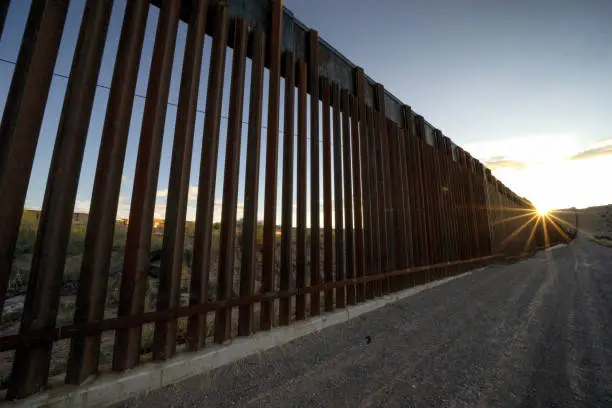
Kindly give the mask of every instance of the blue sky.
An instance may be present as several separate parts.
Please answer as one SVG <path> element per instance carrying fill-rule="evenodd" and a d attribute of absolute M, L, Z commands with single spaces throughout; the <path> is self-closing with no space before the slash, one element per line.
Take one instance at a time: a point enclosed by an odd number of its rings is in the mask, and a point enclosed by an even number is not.
<path fill-rule="evenodd" d="M 322 1 L 285 0 L 285 4 L 305 25 L 318 28 L 319 34 L 354 62 L 364 67 L 365 72 L 434 125 L 489 166 L 496 176 L 516 192 L 545 207 L 585 206 L 612 203 L 612 188 L 599 184 L 597 174 L 609 174 L 612 170 L 612 75 L 612 3 L 608 0 L 521 0 L 512 2 L 484 0 L 396 0 Z M 592 155 L 579 155 L 588 150 Z"/>
<path fill-rule="evenodd" d="M 358 65 L 368 74 L 446 134 L 491 167 L 496 175 L 516 192 L 548 207 L 585 206 L 612 202 L 612 189 L 594 184 L 593 171 L 608 175 L 612 168 L 612 121 L 608 113 L 612 100 L 612 24 L 612 2 L 592 0 L 583 2 L 557 0 L 504 2 L 496 1 L 411 1 L 285 0 L 285 5 L 304 23 L 317 29 L 322 37 Z M 113 12 L 96 94 L 75 210 L 88 210 L 107 101 L 113 66 L 126 0 L 116 0 Z M 52 84 L 25 206 L 39 208 L 41 204 L 67 80 L 57 75 Z M 178 33 L 159 177 L 156 215 L 163 217 L 176 108 L 186 30 L 182 22 Z M 127 217 L 145 99 L 136 96 L 134 101 L 118 215 Z M 16 61 L 30 1 L 20 0 L 11 3 L 0 50 L 0 58 Z M 72 1 L 55 70 L 57 74 L 68 76 L 85 1 Z M 157 8 L 151 7 L 136 92 L 145 96 L 158 12 Z M 190 184 L 191 189 L 188 219 L 194 219 L 204 114 L 198 113 Z M 0 61 L 0 107 L 3 111 L 14 66 Z M 198 108 L 204 110 L 211 40 L 206 37 Z M 222 119 L 216 199 L 221 200 L 227 119 Z M 242 203 L 246 136 L 246 125 L 243 126 L 239 197 Z M 265 166 L 265 128 L 262 132 L 262 177 Z M 225 77 L 228 86 L 232 52 L 228 52 Z M 223 97 L 223 115 L 228 115 L 228 92 Z M 244 122 L 248 117 L 248 90 L 245 95 Z M 260 214 L 262 213 L 263 177 L 260 182 Z M 250 65 L 247 61 L 247 91 L 249 84 Z M 220 206 L 216 206 L 214 218 L 220 217 Z M 262 124 L 268 122 L 265 107 Z M 282 135 L 278 162 L 282 159 Z"/>

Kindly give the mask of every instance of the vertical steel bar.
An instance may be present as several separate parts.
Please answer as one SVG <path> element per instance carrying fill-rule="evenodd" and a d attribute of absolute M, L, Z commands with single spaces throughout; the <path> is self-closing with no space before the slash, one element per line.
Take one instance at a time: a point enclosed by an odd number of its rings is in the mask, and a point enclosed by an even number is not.
<path fill-rule="evenodd" d="M 420 202 L 421 196 L 417 170 L 418 160 L 417 162 L 415 139 L 413 135 L 405 131 L 404 134 L 406 148 L 406 156 L 408 192 L 410 209 L 410 229 L 412 236 L 412 248 L 413 256 L 412 261 L 414 266 L 421 266 L 422 252 L 420 247 L 421 242 L 424 238 L 420 227 L 421 223 L 421 213 Z"/>
<path fill-rule="evenodd" d="M 359 155 L 361 186 L 361 200 L 358 205 L 362 210 L 362 217 L 363 219 L 358 237 L 363 249 L 362 256 L 363 263 L 361 269 L 362 276 L 372 274 L 373 266 L 372 231 L 372 220 L 370 208 L 370 204 L 371 196 L 370 192 L 369 147 L 368 143 L 370 130 L 367 118 L 367 112 L 365 102 L 365 76 L 362 68 L 356 66 L 355 71 L 355 90 L 356 88 L 355 110 L 358 116 L 354 116 L 359 122 L 359 127 L 356 137 Z M 363 301 L 372 296 L 369 293 L 373 284 L 369 282 L 366 284 L 361 283 L 357 285 L 357 301 Z"/>
<path fill-rule="evenodd" d="M 280 84 L 280 56 L 282 17 L 283 11 L 282 0 L 275 0 L 271 3 L 271 25 L 269 41 L 269 61 L 270 65 L 268 107 L 265 182 L 263 240 L 262 276 L 261 290 L 265 293 L 273 290 L 275 270 L 276 222 L 278 154 L 279 112 Z M 261 304 L 260 326 L 263 331 L 271 328 L 273 322 L 274 300 L 264 300 Z"/>
<path fill-rule="evenodd" d="M 310 96 L 310 132 L 311 146 L 310 151 L 311 163 L 310 168 L 311 180 L 310 185 L 311 189 L 310 194 L 311 203 L 310 234 L 310 285 L 317 285 L 322 280 L 320 262 L 320 191 L 319 186 L 320 182 L 319 177 L 319 103 L 319 49 L 318 32 L 310 29 L 308 39 L 309 88 Z M 320 292 L 312 292 L 310 295 L 310 316 L 320 315 Z"/>
<path fill-rule="evenodd" d="M 396 261 L 399 268 L 406 268 L 410 266 L 412 256 L 410 226 L 409 219 L 410 209 L 407 182 L 406 160 L 405 145 L 402 140 L 403 136 L 403 130 L 397 125 L 394 126 L 395 133 L 392 141 L 394 148 L 390 148 L 391 153 L 395 155 L 397 173 L 392 173 L 392 178 L 399 178 L 399 183 L 398 190 L 395 191 L 396 199 L 397 219 L 396 224 L 399 224 L 397 232 L 396 245 Z M 404 289 L 406 286 L 407 276 L 399 276 L 397 280 L 398 289 Z"/>
<path fill-rule="evenodd" d="M 446 259 L 447 248 L 445 219 L 446 217 L 443 199 L 442 170 L 439 160 L 440 156 L 437 148 L 438 130 L 433 128 L 432 135 L 432 144 L 430 147 L 434 178 L 434 183 L 433 188 L 435 204 L 434 210 L 436 215 L 436 228 L 437 246 L 437 263 L 444 263 Z M 436 271 L 436 280 L 446 273 L 446 268 L 442 267 Z"/>
<path fill-rule="evenodd" d="M 375 215 L 372 204 L 372 191 L 371 174 L 372 170 L 371 163 L 371 147 L 370 143 L 371 135 L 371 115 L 368 115 L 369 109 L 364 103 L 360 103 L 360 130 L 361 160 L 363 191 L 363 206 L 365 249 L 365 262 L 364 271 L 365 275 L 370 275 L 376 273 L 375 262 L 374 231 L 374 222 Z M 373 295 L 374 282 L 370 281 L 364 284 L 363 294 L 364 296 L 362 300 L 371 299 Z"/>
<path fill-rule="evenodd" d="M 466 219 L 465 198 L 465 191 L 463 183 L 463 174 L 461 166 L 460 148 L 456 146 L 455 153 L 456 159 L 453 165 L 454 171 L 456 174 L 455 178 L 456 182 L 458 197 L 457 210 L 458 208 L 458 233 L 460 238 L 459 242 L 460 254 L 460 259 L 464 260 L 468 258 L 467 237 L 466 225 L 467 221 Z M 463 271 L 466 267 L 461 266 L 459 271 Z"/>
<path fill-rule="evenodd" d="M 96 86 L 112 2 L 104 2 L 94 3 L 89 0 L 85 9 L 65 97 L 47 183 L 29 277 L 27 295 L 20 332 L 55 326 L 62 280 L 76 194 Z M 51 342 L 39 347 L 18 348 L 15 361 L 19 366 L 13 369 L 13 381 L 18 382 L 26 379 L 39 385 L 45 384 L 49 366 Z"/>
<path fill-rule="evenodd" d="M 157 304 L 157 310 L 179 307 L 180 293 L 180 280 L 183 263 L 183 255 L 185 235 L 185 222 L 189 192 L 189 184 L 196 117 L 202 55 L 205 36 L 208 0 L 192 0 L 184 56 L 171 160 L 163 241 Z M 153 356 L 155 360 L 167 359 L 175 355 L 177 324 L 176 320 L 156 322 L 154 335 Z"/>
<path fill-rule="evenodd" d="M 349 106 L 349 96 L 348 91 L 343 90 L 341 94 L 342 124 L 342 150 L 343 160 L 344 194 L 345 236 L 346 254 L 340 254 L 345 257 L 346 273 L 346 278 L 351 279 L 355 277 L 355 233 L 353 219 L 353 201 L 351 155 L 351 130 Z M 355 285 L 349 285 L 346 287 L 347 303 L 351 305 L 355 304 Z"/>
<path fill-rule="evenodd" d="M 232 297 L 232 292 L 235 252 L 236 218 L 238 191 L 240 155 L 242 132 L 242 124 L 248 31 L 248 23 L 241 19 L 236 19 L 234 25 L 233 48 L 233 55 L 230 90 L 229 110 L 222 205 L 221 224 L 219 247 L 219 264 L 217 282 L 217 300 L 221 301 L 228 300 Z M 231 307 L 217 310 L 215 318 L 215 330 L 214 339 L 215 343 L 222 343 L 230 338 L 231 324 Z"/>
<path fill-rule="evenodd" d="M 301 289 L 306 287 L 306 231 L 307 209 L 307 193 L 306 189 L 307 177 L 307 67 L 305 62 L 300 60 L 297 65 L 298 95 L 298 133 L 297 156 L 297 204 L 296 209 L 297 213 L 296 254 L 296 288 Z M 296 296 L 296 320 L 304 320 L 306 317 L 306 296 L 302 294 Z"/>
<path fill-rule="evenodd" d="M 390 171 L 390 154 L 388 146 L 390 136 L 388 132 L 384 96 L 385 92 L 383 84 L 377 84 L 375 88 L 375 104 L 377 108 L 378 127 L 377 125 L 378 136 L 376 140 L 378 167 L 378 175 L 380 206 L 380 213 L 381 217 L 380 222 L 381 267 L 383 272 L 388 272 L 396 268 L 395 257 L 394 230 L 393 225 L 394 225 L 395 211 L 393 203 L 392 193 L 389 186 L 391 176 Z M 390 278 L 385 278 L 382 282 L 381 289 L 384 294 L 390 293 L 390 286 L 391 282 Z"/>
<path fill-rule="evenodd" d="M 375 196 L 377 199 L 377 217 L 378 217 L 376 233 L 377 238 L 378 268 L 379 273 L 390 271 L 391 265 L 391 255 L 392 251 L 387 233 L 387 216 L 389 203 L 387 199 L 387 189 L 385 183 L 385 162 L 387 158 L 384 153 L 384 145 L 387 139 L 385 122 L 387 122 L 379 111 L 372 110 L 373 118 L 373 134 L 374 136 L 371 140 L 372 146 L 372 150 L 375 154 L 376 166 L 376 177 L 374 180 L 377 186 L 377 191 Z M 389 278 L 384 278 L 375 282 L 376 297 L 388 293 Z"/>
<path fill-rule="evenodd" d="M 334 230 L 335 252 L 335 280 L 342 281 L 345 279 L 345 253 L 343 215 L 344 208 L 343 203 L 343 188 L 342 184 L 343 180 L 342 171 L 342 142 L 340 112 L 341 95 L 339 86 L 335 83 L 332 88 L 333 124 L 333 169 L 334 179 L 333 183 L 334 195 Z M 346 287 L 339 287 L 335 289 L 336 294 L 335 305 L 340 308 L 344 308 L 346 303 Z"/>
<path fill-rule="evenodd" d="M 432 190 L 433 186 L 433 176 L 431 152 L 431 147 L 426 140 L 422 139 L 420 145 L 421 144 L 424 193 L 424 207 L 428 240 L 427 242 L 428 264 L 436 264 L 437 260 L 435 226 L 435 218 L 436 214 L 434 208 L 435 203 Z M 429 281 L 431 275 L 436 271 L 432 270 L 425 271 L 426 280 Z"/>
<path fill-rule="evenodd" d="M 257 29 L 253 35 L 252 49 L 251 84 L 249 103 L 249 115 L 246 164 L 245 171 L 245 182 L 244 215 L 241 245 L 242 257 L 240 276 L 240 297 L 250 296 L 254 294 L 256 259 L 256 245 L 257 216 L 260 164 L 262 109 L 263 85 L 265 54 L 265 35 L 262 29 Z M 239 306 L 238 336 L 247 336 L 252 332 L 253 324 L 253 304 Z"/>
<path fill-rule="evenodd" d="M 457 157 L 452 163 L 452 167 L 454 178 L 454 184 L 457 197 L 456 205 L 457 219 L 458 252 L 459 259 L 462 260 L 466 258 L 465 249 L 465 243 L 466 237 L 464 229 L 465 220 L 464 219 L 463 196 L 463 190 L 461 177 L 461 173 L 458 160 L 458 148 L 455 150 Z M 463 270 L 462 265 L 458 269 L 459 272 Z"/>
<path fill-rule="evenodd" d="M 370 200 L 370 210 L 372 229 L 372 236 L 371 240 L 372 246 L 372 265 L 371 274 L 379 274 L 383 272 L 382 265 L 382 258 L 385 254 L 384 249 L 381 244 L 382 235 L 381 230 L 380 223 L 384 218 L 383 208 L 384 202 L 380 188 L 379 180 L 380 176 L 380 166 L 377 164 L 380 157 L 379 125 L 377 116 L 371 108 L 366 108 L 369 132 L 368 137 L 369 180 Z M 371 281 L 371 288 L 370 297 L 380 296 L 381 288 L 382 284 L 380 280 Z"/>
<path fill-rule="evenodd" d="M 458 206 L 457 193 L 457 184 L 455 178 L 455 170 L 453 166 L 452 146 L 449 137 L 442 137 L 442 141 L 441 145 L 443 161 L 445 166 L 446 176 L 446 186 L 448 190 L 449 200 L 448 198 L 449 221 L 450 235 L 451 251 L 451 261 L 456 261 L 460 259 L 459 254 L 459 242 L 462 238 L 457 233 Z M 457 273 L 458 267 L 454 267 L 450 269 L 453 275 Z"/>
<path fill-rule="evenodd" d="M 440 154 L 444 169 L 444 185 L 446 189 L 446 197 L 445 202 L 447 209 L 447 224 L 449 240 L 449 261 L 457 261 L 457 244 L 458 238 L 456 235 L 456 221 L 455 190 L 453 180 L 453 175 L 451 165 L 452 156 L 450 154 L 450 146 L 447 144 L 451 141 L 446 137 L 441 135 L 440 148 Z M 455 275 L 457 267 L 451 267 L 449 273 Z"/>
<path fill-rule="evenodd" d="M 286 291 L 290 290 L 293 261 L 292 242 L 293 221 L 292 217 L 294 176 L 294 127 L 295 97 L 295 62 L 293 53 L 287 51 L 283 56 L 283 64 L 285 73 L 284 122 L 283 163 L 282 194 L 282 209 L 280 273 L 280 291 Z M 279 298 L 279 325 L 288 325 L 290 321 L 291 305 L 291 297 Z"/>
<path fill-rule="evenodd" d="M 441 148 L 441 133 L 437 128 L 433 132 L 433 149 L 434 161 L 436 169 L 437 179 L 436 188 L 438 199 L 440 246 L 440 261 L 444 263 L 449 261 L 450 246 L 451 244 L 449 236 L 448 221 L 449 218 L 447 208 L 448 198 L 448 189 L 445 177 L 445 170 Z M 441 269 L 442 276 L 446 276 L 449 271 L 447 267 Z"/>
<path fill-rule="evenodd" d="M 480 197 L 480 193 L 479 189 L 480 185 L 477 173 L 476 162 L 474 158 L 470 156 L 470 169 L 472 182 L 473 198 L 474 213 L 475 223 L 475 233 L 477 246 L 478 250 L 477 257 L 483 257 L 482 234 L 482 221 L 481 214 Z"/>
<path fill-rule="evenodd" d="M 208 301 L 208 287 L 211 264 L 212 225 L 214 206 L 214 196 L 217 170 L 221 109 L 225 67 L 228 29 L 228 12 L 226 4 L 218 3 L 214 12 L 214 30 L 208 81 L 202 145 L 196 213 L 193 262 L 190 286 L 190 305 L 203 304 Z M 196 350 L 202 348 L 205 344 L 207 333 L 207 327 L 206 314 L 190 316 L 188 324 L 187 341 L 190 350 Z"/>
<path fill-rule="evenodd" d="M 10 4 L 10 0 L 4 0 L 0 1 L 0 41 L 2 40 L 3 34 L 3 30 L 6 19 L 6 18 Z"/>
<path fill-rule="evenodd" d="M 75 323 L 93 322 L 103 319 L 106 297 L 106 293 L 114 231 L 122 173 L 138 71 L 148 12 L 149 2 L 144 0 L 127 3 L 122 28 L 102 135 L 87 227 L 84 250 L 76 302 Z M 70 371 L 67 380 L 78 383 L 97 371 L 100 342 L 100 334 L 88 336 L 76 337 L 72 341 L 68 367 Z M 80 364 L 80 369 L 73 368 Z"/>
<path fill-rule="evenodd" d="M 476 160 L 474 162 L 474 173 L 475 179 L 478 219 L 479 243 L 481 251 L 480 257 L 488 255 L 487 249 L 486 238 L 487 231 L 486 222 L 485 204 L 483 198 L 484 198 L 483 193 L 484 186 L 483 185 L 484 174 L 482 164 Z"/>
<path fill-rule="evenodd" d="M 322 154 L 323 164 L 322 168 L 323 180 L 324 244 L 324 274 L 326 283 L 333 281 L 333 242 L 332 219 L 331 154 L 330 115 L 330 85 L 327 78 L 321 78 L 320 86 L 322 97 L 322 119 L 323 123 L 322 146 Z M 333 311 L 334 292 L 333 288 L 324 290 L 324 303 L 325 311 Z"/>
<path fill-rule="evenodd" d="M 471 202 L 471 196 L 469 178 L 469 171 L 467 167 L 466 156 L 465 150 L 461 149 L 460 152 L 460 163 L 463 182 L 464 196 L 465 222 L 466 240 L 467 260 L 476 257 L 476 254 L 474 248 L 474 242 L 475 238 L 473 234 L 473 220 Z"/>
<path fill-rule="evenodd" d="M 485 171 L 486 169 L 481 162 L 478 162 L 480 183 L 481 207 L 483 222 L 483 239 L 484 255 L 488 256 L 492 255 L 491 242 L 491 227 L 489 218 L 489 214 L 487 202 L 487 189 L 488 185 Z M 526 234 L 525 239 L 527 240 L 530 234 L 530 229 L 525 229 Z M 522 209 L 524 204 L 521 199 L 521 207 Z"/>
<path fill-rule="evenodd" d="M 418 139 L 415 140 L 417 146 L 416 150 L 418 155 L 420 179 L 422 195 L 421 204 L 424 236 L 423 247 L 423 265 L 429 265 L 434 263 L 433 250 L 432 212 L 431 195 L 431 172 L 430 167 L 431 163 L 427 154 L 427 149 L 428 145 L 426 140 L 424 119 L 420 116 L 416 116 L 416 132 Z M 423 279 L 427 280 L 431 272 L 427 271 L 420 274 Z"/>
<path fill-rule="evenodd" d="M 405 104 L 402 108 L 403 129 L 398 132 L 398 147 L 402 165 L 402 176 L 403 180 L 402 185 L 404 202 L 403 206 L 404 214 L 404 225 L 406 240 L 405 246 L 406 256 L 406 263 L 405 267 L 411 267 L 415 266 L 416 251 L 414 249 L 414 242 L 418 237 L 413 219 L 416 208 L 414 201 L 417 194 L 413 168 L 414 162 L 409 147 L 411 143 L 409 139 L 413 138 L 411 126 L 412 127 L 411 108 Z M 404 288 L 409 286 L 412 280 L 412 276 L 405 276 L 402 280 Z"/>
<path fill-rule="evenodd" d="M 424 258 L 426 234 L 423 228 L 422 188 L 420 168 L 420 162 L 417 149 L 417 137 L 413 129 L 414 125 L 414 119 L 410 107 L 405 105 L 403 110 L 404 114 L 405 129 L 404 134 L 408 177 L 407 175 L 408 193 L 410 200 L 410 215 L 411 225 L 410 229 L 412 236 L 412 250 L 413 254 L 412 265 L 420 266 L 424 264 Z M 414 282 L 414 277 L 411 277 L 411 281 Z"/>
<path fill-rule="evenodd" d="M 359 278 L 364 276 L 365 272 L 364 226 L 363 215 L 362 188 L 362 168 L 363 164 L 362 160 L 361 145 L 359 113 L 358 100 L 351 94 L 349 100 L 351 119 L 351 140 L 352 152 L 353 190 L 355 249 L 355 276 Z M 365 285 L 362 283 L 358 283 L 355 289 L 355 297 L 351 299 L 351 291 L 349 290 L 348 302 L 352 305 L 365 299 Z M 360 128 L 364 128 L 363 121 Z"/>
<path fill-rule="evenodd" d="M 127 316 L 142 313 L 144 309 L 146 285 L 149 268 L 149 256 L 162 143 L 164 131 L 166 112 L 180 8 L 180 1 L 172 0 L 163 3 L 161 8 L 152 60 L 137 158 L 127 235 L 118 311 L 118 316 Z M 113 364 L 113 370 L 125 370 L 138 364 L 140 357 L 141 327 L 116 330 Z"/>
<path fill-rule="evenodd" d="M 404 218 L 403 174 L 402 164 L 398 140 L 398 134 L 399 130 L 397 124 L 388 118 L 386 122 L 388 141 L 388 150 L 389 154 L 388 161 L 390 165 L 390 171 L 393 175 L 389 180 L 389 190 L 391 190 L 393 201 L 393 205 L 396 211 L 394 222 L 391 226 L 394 235 L 393 243 L 395 247 L 396 260 L 395 269 L 406 268 L 406 258 L 405 241 L 406 243 L 405 228 L 406 222 Z M 400 280 L 401 282 L 402 276 L 391 278 L 391 291 L 396 291 L 401 289 Z"/>
<path fill-rule="evenodd" d="M 422 255 L 421 261 L 421 265 L 429 265 L 431 261 L 429 239 L 430 241 L 429 220 L 429 215 L 427 207 L 428 199 L 428 186 L 426 182 L 428 176 L 425 172 L 423 145 L 424 143 L 422 139 L 416 137 L 412 140 L 414 141 L 416 164 L 418 176 L 419 192 L 420 196 L 419 201 L 420 215 L 419 219 L 420 223 L 420 229 L 423 235 L 423 239 L 420 242 L 420 247 Z"/>
<path fill-rule="evenodd" d="M 474 183 L 474 179 L 472 158 L 469 153 L 465 153 L 466 177 L 467 175 L 468 184 L 469 200 L 468 207 L 470 211 L 470 228 L 473 240 L 472 239 L 473 250 L 472 257 L 475 258 L 479 257 L 480 252 L 478 236 L 478 223 L 476 203 L 476 196 Z"/>
<path fill-rule="evenodd" d="M 32 3 L 18 57 L 0 125 L 0 221 L 2 225 L 0 232 L 0 312 L 3 307 L 26 196 L 40 130 L 67 12 L 68 0 L 37 0 Z M 28 387 L 18 390 L 14 388 L 18 394 L 25 392 Z"/>

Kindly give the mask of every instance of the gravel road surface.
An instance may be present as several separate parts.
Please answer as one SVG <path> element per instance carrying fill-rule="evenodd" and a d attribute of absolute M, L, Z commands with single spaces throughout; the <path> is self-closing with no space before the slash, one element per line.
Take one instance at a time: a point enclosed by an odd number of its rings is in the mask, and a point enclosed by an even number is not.
<path fill-rule="evenodd" d="M 612 249 L 602 247 L 581 238 L 567 247 L 539 253 L 532 258 L 510 265 L 491 266 L 386 307 L 280 347 L 117 405 L 133 407 L 403 407 L 612 407 Z"/>

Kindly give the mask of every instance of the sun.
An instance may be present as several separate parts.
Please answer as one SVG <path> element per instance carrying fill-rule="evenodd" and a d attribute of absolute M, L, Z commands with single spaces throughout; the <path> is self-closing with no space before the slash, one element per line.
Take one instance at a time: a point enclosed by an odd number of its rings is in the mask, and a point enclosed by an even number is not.
<path fill-rule="evenodd" d="M 538 215 L 542 217 L 548 215 L 550 210 L 547 207 L 543 206 L 536 206 L 536 210 Z"/>

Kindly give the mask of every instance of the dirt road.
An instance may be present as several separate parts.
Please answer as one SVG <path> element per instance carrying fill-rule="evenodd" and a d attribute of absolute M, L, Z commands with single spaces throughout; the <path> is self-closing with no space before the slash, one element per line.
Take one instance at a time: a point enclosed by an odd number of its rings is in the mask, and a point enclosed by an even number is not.
<path fill-rule="evenodd" d="M 612 407 L 612 249 L 601 247 L 585 239 L 579 239 L 570 246 L 540 253 L 530 259 L 506 266 L 491 266 L 350 321 L 253 357 L 119 405 L 129 407 L 214 407 L 411 407 Z"/>

